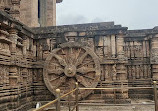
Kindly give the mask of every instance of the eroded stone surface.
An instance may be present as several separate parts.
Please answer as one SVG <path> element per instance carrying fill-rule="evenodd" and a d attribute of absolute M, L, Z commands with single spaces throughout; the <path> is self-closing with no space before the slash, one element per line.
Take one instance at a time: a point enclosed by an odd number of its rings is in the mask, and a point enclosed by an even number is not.
<path fill-rule="evenodd" d="M 36 103 L 29 103 L 29 102 L 53 100 L 54 98 L 56 88 L 62 88 L 62 95 L 74 88 L 74 83 L 79 82 L 80 87 L 122 87 L 118 90 L 88 91 L 90 92 L 80 91 L 80 99 L 87 102 L 102 101 L 106 103 L 115 103 L 113 102 L 125 103 L 130 102 L 130 99 L 137 98 L 145 98 L 152 99 L 153 95 L 152 90 L 128 90 L 124 87 L 152 87 L 152 80 L 158 80 L 158 60 L 157 62 L 158 54 L 158 30 L 153 29 L 143 30 L 127 30 L 127 27 L 123 27 L 120 25 L 116 25 L 112 22 L 85 24 L 50 27 L 34 28 L 29 28 L 9 15 L 4 12 L 0 11 L 0 109 L 9 110 L 17 109 L 22 110 L 28 109 Z"/>

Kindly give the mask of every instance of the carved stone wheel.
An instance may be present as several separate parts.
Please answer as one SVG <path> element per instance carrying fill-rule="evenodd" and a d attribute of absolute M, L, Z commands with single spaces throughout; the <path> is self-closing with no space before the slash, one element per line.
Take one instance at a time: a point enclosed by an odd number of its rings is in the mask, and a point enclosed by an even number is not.
<path fill-rule="evenodd" d="M 78 82 L 80 88 L 95 88 L 97 85 L 100 78 L 100 65 L 99 60 L 96 54 L 88 47 L 87 46 L 80 43 L 74 42 L 69 42 L 60 45 L 60 48 L 54 49 L 50 55 L 47 58 L 45 62 L 44 73 L 44 80 L 46 85 L 51 92 L 55 95 L 55 91 L 58 87 L 61 91 L 61 95 L 62 95 L 70 91 L 74 88 L 75 88 L 75 83 Z M 79 99 L 84 98 L 89 95 L 92 91 L 93 90 L 80 90 L 79 93 Z M 74 98 L 74 94 L 71 94 L 71 98 Z M 64 98 L 65 100 L 68 98 Z"/>

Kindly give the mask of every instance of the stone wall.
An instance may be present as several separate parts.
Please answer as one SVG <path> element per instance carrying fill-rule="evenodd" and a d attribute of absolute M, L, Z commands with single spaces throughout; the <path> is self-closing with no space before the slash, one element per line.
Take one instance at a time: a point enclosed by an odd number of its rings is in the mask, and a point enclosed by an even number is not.
<path fill-rule="evenodd" d="M 55 51 L 60 49 L 67 50 L 66 47 L 71 48 L 67 52 L 72 54 L 74 56 L 77 51 L 84 53 L 84 51 L 89 50 L 87 52 L 89 55 L 84 61 L 85 68 L 88 68 L 88 71 L 84 69 L 80 70 L 81 73 L 90 71 L 99 75 L 99 79 L 94 79 L 95 75 L 90 75 L 86 76 L 89 80 L 85 80 L 80 77 L 76 79 L 79 83 L 80 87 L 85 85 L 86 88 L 88 83 L 88 85 L 94 84 L 98 87 L 116 87 L 135 86 L 131 83 L 136 83 L 139 81 L 138 85 L 145 86 L 151 86 L 151 80 L 158 80 L 158 65 L 157 61 L 158 53 L 157 55 L 158 43 L 157 37 L 158 32 L 157 28 L 145 30 L 127 30 L 127 27 L 123 27 L 120 25 L 116 25 L 112 22 L 98 23 L 84 24 L 60 26 L 53 27 L 33 28 L 29 28 L 23 24 L 18 21 L 14 19 L 9 15 L 4 12 L 0 11 L 0 73 L 0 108 L 3 110 L 25 110 L 30 108 L 34 106 L 37 101 L 49 101 L 54 99 L 54 95 L 50 89 L 51 85 L 60 85 L 61 82 L 69 83 L 69 86 L 61 87 L 67 91 L 66 87 L 73 86 L 69 88 L 73 88 L 74 81 L 71 78 L 70 74 L 65 81 L 63 77 L 55 78 L 63 71 L 58 67 L 54 66 L 54 64 L 59 63 L 63 68 L 65 64 L 60 58 L 65 56 L 63 52 L 57 53 L 61 56 L 53 55 Z M 45 73 L 45 68 L 48 64 L 47 63 L 52 55 L 59 59 L 59 61 L 53 60 L 51 58 L 52 63 L 49 67 L 53 73 L 50 73 L 49 76 L 53 80 L 57 79 L 58 81 L 46 86 L 46 81 L 44 81 L 46 72 Z M 131 98 L 134 96 L 132 91 L 123 89 L 117 91 L 119 99 L 126 100 Z M 108 100 L 114 97 L 113 90 L 103 91 L 104 99 Z M 94 98 L 98 92 L 94 92 L 92 94 L 88 93 L 90 96 L 86 95 L 79 98 L 84 99 L 87 97 L 87 99 Z M 91 58 L 95 64 L 86 64 L 88 63 Z M 152 93 L 148 91 L 148 95 L 152 97 Z M 96 68 L 96 71 L 90 70 L 90 68 Z M 145 95 L 141 94 L 139 96 L 145 97 Z M 82 49 L 75 49 L 76 46 Z M 56 87 L 52 90 L 54 90 L 60 87 Z M 72 53 L 72 46 L 74 52 Z M 67 71 L 71 73 L 71 70 Z M 93 84 L 92 80 L 95 80 Z M 147 81 L 150 84 L 146 84 Z M 61 75 L 65 76 L 66 74 Z"/>
<path fill-rule="evenodd" d="M 42 28 L 35 28 L 35 32 L 37 33 L 35 37 L 39 40 L 39 43 L 41 43 L 41 49 L 38 51 L 46 51 L 51 52 L 50 49 L 52 49 L 52 50 L 56 48 L 61 44 L 67 42 L 86 42 L 94 51 L 100 59 L 101 64 L 100 62 L 102 68 L 104 68 L 101 76 L 101 80 L 111 81 L 114 80 L 118 80 L 123 78 L 126 80 L 152 79 L 153 79 L 157 77 L 158 76 L 154 77 L 156 73 L 156 71 L 154 75 L 151 68 L 154 67 L 156 63 L 156 59 L 157 55 L 155 50 L 157 49 L 156 40 L 158 30 L 154 29 L 142 30 L 129 30 L 128 31 L 126 27 L 121 27 L 120 25 L 116 25 L 115 26 L 113 22 L 106 22 L 108 23 L 88 24 L 73 25 L 63 26 L 54 27 Z M 125 75 L 119 74 L 119 70 L 115 71 L 111 70 L 111 69 L 115 67 L 119 69 L 120 66 L 119 66 L 122 61 L 124 65 L 127 69 Z M 117 74 L 113 74 L 112 72 L 117 72 Z M 43 42 L 45 44 L 42 46 Z M 57 47 L 52 47 L 52 46 L 56 46 Z M 109 72 L 108 69 L 110 69 L 110 70 Z M 47 47 L 46 49 L 44 48 Z"/>
<path fill-rule="evenodd" d="M 43 101 L 53 99 L 53 98 L 52 94 L 48 91 L 44 84 L 42 74 L 42 68 L 33 68 L 38 64 L 36 61 L 36 41 L 34 41 L 34 33 L 28 28 L 27 27 L 3 12 L 0 12 L 0 109 L 4 111 L 5 110 L 10 110 L 17 109 L 22 110 L 30 109 L 36 102 L 37 101 Z"/>
<path fill-rule="evenodd" d="M 43 28 L 35 28 L 34 30 L 36 33 L 35 37 L 38 41 L 38 52 L 39 60 L 45 61 L 46 58 L 56 49 L 60 48 L 61 44 L 67 43 L 71 44 L 74 42 L 81 43 L 85 43 L 88 48 L 89 46 L 99 58 L 100 68 L 101 73 L 99 82 L 97 87 L 124 87 L 129 86 L 133 87 L 142 86 L 152 86 L 152 81 L 157 79 L 157 58 L 156 60 L 157 55 L 155 50 L 157 49 L 156 40 L 158 30 L 154 29 L 142 30 L 127 30 L 127 27 L 123 27 L 120 25 L 116 25 L 112 22 L 105 23 L 89 24 L 69 25 Z M 144 91 L 140 90 L 136 95 L 132 93 L 137 91 L 133 90 L 124 90 L 123 93 L 118 91 L 118 99 L 122 99 L 122 98 L 126 99 L 131 98 L 140 98 L 138 97 L 148 98 L 152 99 L 152 90 Z M 105 99 L 114 97 L 113 91 L 104 91 L 105 96 L 104 100 Z M 93 97 L 88 97 L 88 99 L 97 97 L 99 96 Z"/>

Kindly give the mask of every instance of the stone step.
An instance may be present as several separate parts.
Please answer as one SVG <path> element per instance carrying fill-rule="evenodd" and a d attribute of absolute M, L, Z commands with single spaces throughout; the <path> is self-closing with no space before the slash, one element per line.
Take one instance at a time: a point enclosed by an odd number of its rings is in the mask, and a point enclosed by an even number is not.
<path fill-rule="evenodd" d="M 128 94 L 126 93 L 116 93 L 116 95 L 112 94 L 114 93 L 110 93 L 108 94 L 94 94 L 90 95 L 85 99 L 90 100 L 94 100 L 107 99 L 112 99 L 117 98 L 121 99 L 122 98 L 123 99 L 128 98 Z"/>
<path fill-rule="evenodd" d="M 129 90 L 129 94 L 153 94 L 153 90 L 143 89 L 135 90 L 137 89 L 133 90 Z"/>
<path fill-rule="evenodd" d="M 113 106 L 97 106 L 83 105 L 85 106 L 80 106 L 79 109 L 79 111 L 154 111 L 154 104 L 153 106 L 151 105 L 138 105 L 134 106 L 134 105 L 120 106 L 115 105 Z"/>
<path fill-rule="evenodd" d="M 153 97 L 153 95 L 149 94 L 129 94 L 129 98 L 135 98 L 140 99 L 138 98 L 145 99 L 145 98 L 148 99 L 152 99 Z"/>
<path fill-rule="evenodd" d="M 131 103 L 131 99 L 103 99 L 105 100 L 101 99 L 103 100 L 84 100 L 80 103 L 100 103 L 111 104 L 115 104 L 113 103 L 118 104 L 127 104 Z"/>
<path fill-rule="evenodd" d="M 131 105 L 129 104 L 127 105 L 120 106 L 118 105 L 104 106 L 103 104 L 102 106 L 96 105 L 80 105 L 79 107 L 79 111 L 154 111 L 154 105 Z M 68 111 L 68 108 L 67 107 L 63 107 L 62 109 L 61 107 L 61 111 Z M 54 111 L 53 109 L 52 111 Z"/>

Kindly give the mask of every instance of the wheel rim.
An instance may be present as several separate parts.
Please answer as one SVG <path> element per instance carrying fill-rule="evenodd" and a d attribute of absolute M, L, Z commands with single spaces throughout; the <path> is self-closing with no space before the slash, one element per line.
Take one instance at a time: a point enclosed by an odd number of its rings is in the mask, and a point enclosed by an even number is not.
<path fill-rule="evenodd" d="M 75 88 L 75 83 L 77 82 L 79 83 L 79 87 L 88 88 L 96 87 L 98 83 L 100 75 L 100 65 L 99 60 L 96 54 L 88 47 L 80 43 L 74 42 L 70 43 L 70 42 L 59 45 L 61 47 L 57 49 L 54 49 L 50 55 L 47 58 L 45 62 L 44 69 L 44 80 L 47 87 L 55 96 L 55 91 L 58 87 L 61 91 L 61 95 L 62 95 L 70 91 L 74 88 Z M 82 90 L 80 91 L 79 92 L 79 99 L 84 98 L 89 95 L 92 91 L 93 90 Z M 74 98 L 74 94 L 71 94 L 71 97 Z M 65 100 L 68 98 L 64 98 Z"/>

